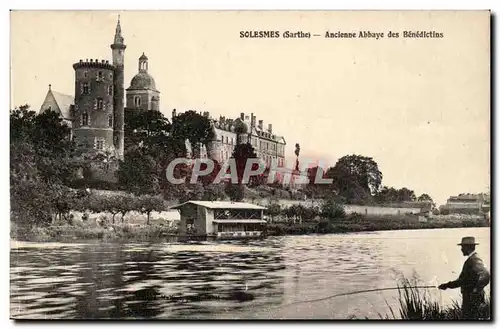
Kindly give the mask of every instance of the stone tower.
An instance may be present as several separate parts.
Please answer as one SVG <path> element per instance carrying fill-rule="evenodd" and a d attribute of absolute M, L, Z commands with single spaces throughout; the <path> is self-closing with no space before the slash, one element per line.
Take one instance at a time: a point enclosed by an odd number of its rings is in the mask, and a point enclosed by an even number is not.
<path fill-rule="evenodd" d="M 123 159 L 124 153 L 124 78 L 124 54 L 126 47 L 121 33 L 120 18 L 118 18 L 114 39 L 114 43 L 110 46 L 112 50 L 112 58 L 114 69 L 114 81 L 113 79 L 114 87 L 114 146 L 117 152 L 118 158 Z"/>
<path fill-rule="evenodd" d="M 77 144 L 84 152 L 93 149 L 101 150 L 108 149 L 113 149 L 113 142 L 114 106 L 116 105 L 113 98 L 114 92 L 114 83 L 115 73 L 114 66 L 105 60 L 81 60 L 73 65 L 75 72 L 75 98 L 73 130 L 74 137 Z"/>
<path fill-rule="evenodd" d="M 127 90 L 127 108 L 132 108 L 139 109 L 143 111 L 153 110 L 155 111 L 159 111 L 160 93 L 156 88 L 155 82 L 152 76 L 148 72 L 148 58 L 144 53 L 139 57 L 138 68 L 138 73 L 132 78 L 130 86 Z"/>

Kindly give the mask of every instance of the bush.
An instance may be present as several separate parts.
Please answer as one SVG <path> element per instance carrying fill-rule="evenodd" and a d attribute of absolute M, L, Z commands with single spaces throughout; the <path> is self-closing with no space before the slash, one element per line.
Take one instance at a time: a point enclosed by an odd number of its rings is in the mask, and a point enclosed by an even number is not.
<path fill-rule="evenodd" d="M 344 218 L 346 215 L 344 208 L 341 204 L 339 204 L 332 200 L 326 200 L 321 207 L 321 216 L 324 218 L 331 219 L 329 220 Z"/>

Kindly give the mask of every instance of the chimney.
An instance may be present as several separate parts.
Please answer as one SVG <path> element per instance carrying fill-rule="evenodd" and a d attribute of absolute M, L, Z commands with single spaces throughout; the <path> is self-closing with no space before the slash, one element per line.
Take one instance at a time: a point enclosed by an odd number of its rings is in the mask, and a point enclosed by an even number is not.
<path fill-rule="evenodd" d="M 268 132 L 271 133 L 272 133 L 272 124 L 269 124 L 268 127 Z"/>
<path fill-rule="evenodd" d="M 243 112 L 241 113 L 240 114 L 240 119 L 243 120 L 245 119 L 245 116 Z"/>
<path fill-rule="evenodd" d="M 263 120 L 259 120 L 258 123 L 259 130 L 260 128 L 262 131 L 263 127 Z"/>
<path fill-rule="evenodd" d="M 176 109 L 173 109 L 172 114 L 172 118 L 176 117 Z"/>
<path fill-rule="evenodd" d="M 254 127 L 255 127 L 256 117 L 252 112 L 251 114 L 251 126 Z"/>

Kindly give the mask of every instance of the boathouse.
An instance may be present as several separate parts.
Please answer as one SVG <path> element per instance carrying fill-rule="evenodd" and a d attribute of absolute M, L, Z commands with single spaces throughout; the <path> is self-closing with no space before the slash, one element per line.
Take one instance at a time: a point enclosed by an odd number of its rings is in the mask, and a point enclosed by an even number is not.
<path fill-rule="evenodd" d="M 179 235 L 184 236 L 192 236 L 205 237 L 209 239 L 231 239 L 238 238 L 261 237 L 266 222 L 263 218 L 263 211 L 267 208 L 260 206 L 248 203 L 224 201 L 188 201 L 186 202 L 169 208 L 176 209 L 180 211 Z"/>

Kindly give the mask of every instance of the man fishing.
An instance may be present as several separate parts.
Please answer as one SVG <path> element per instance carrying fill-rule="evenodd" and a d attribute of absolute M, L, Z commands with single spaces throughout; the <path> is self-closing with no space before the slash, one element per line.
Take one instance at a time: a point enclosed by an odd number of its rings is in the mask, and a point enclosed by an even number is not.
<path fill-rule="evenodd" d="M 460 244 L 463 255 L 468 257 L 463 266 L 462 271 L 457 280 L 445 283 L 438 286 L 439 289 L 444 290 L 451 288 L 456 288 L 460 287 L 463 299 L 462 304 L 462 319 L 479 319 L 479 316 L 481 308 L 485 302 L 485 296 L 484 287 L 490 283 L 490 274 L 477 254 L 475 248 L 477 244 L 474 237 L 463 237 Z"/>

